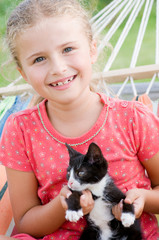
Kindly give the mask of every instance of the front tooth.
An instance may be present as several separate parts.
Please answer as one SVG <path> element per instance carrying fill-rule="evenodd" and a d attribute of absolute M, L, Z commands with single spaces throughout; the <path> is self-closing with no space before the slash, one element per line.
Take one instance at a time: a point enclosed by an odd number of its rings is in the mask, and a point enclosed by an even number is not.
<path fill-rule="evenodd" d="M 67 84 L 69 81 L 69 80 L 67 80 L 63 82 L 65 83 L 63 84 Z"/>
<path fill-rule="evenodd" d="M 60 82 L 56 84 L 58 84 L 58 86 L 62 86 L 63 84 L 64 83 Z"/>
<path fill-rule="evenodd" d="M 61 85 L 67 84 L 75 78 L 73 77 L 70 78 L 70 79 L 63 81 L 65 82 L 60 82 L 55 84 L 51 84 L 55 87 L 58 86 L 63 86 Z"/>

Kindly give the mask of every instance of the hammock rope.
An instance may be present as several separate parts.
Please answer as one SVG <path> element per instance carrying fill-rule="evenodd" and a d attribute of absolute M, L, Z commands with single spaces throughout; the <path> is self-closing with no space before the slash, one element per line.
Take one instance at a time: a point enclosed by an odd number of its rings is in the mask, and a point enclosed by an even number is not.
<path fill-rule="evenodd" d="M 129 13 L 136 2 L 138 0 L 125 0 L 121 3 L 121 7 L 126 4 L 125 8 L 123 10 L 117 18 L 110 29 L 109 29 L 108 33 L 107 33 L 98 47 L 98 56 L 102 51 L 104 47 L 105 47 L 112 37 L 116 31 L 125 19 Z M 116 52 L 115 50 L 114 48 L 114 52 Z M 111 54 L 114 55 L 114 53 Z M 114 15 L 113 16 L 114 18 Z"/>
<path fill-rule="evenodd" d="M 102 10 L 98 14 L 92 18 L 91 22 L 94 22 L 93 27 L 95 31 L 95 36 L 98 36 L 106 27 L 116 16 L 116 19 L 108 31 L 103 38 L 101 42 L 98 47 L 98 57 L 100 54 L 107 45 L 125 19 L 128 17 L 128 19 L 109 58 L 107 61 L 103 70 L 103 73 L 110 71 L 111 68 L 128 34 L 132 27 L 144 4 L 145 4 L 137 37 L 134 49 L 130 63 L 130 68 L 136 68 L 137 62 L 142 45 L 145 34 L 152 9 L 155 0 L 126 0 L 120 1 L 122 0 L 116 0 L 118 1 L 113 1 Z M 159 0 L 156 0 L 156 39 L 155 60 L 155 64 L 159 64 Z M 137 91 L 135 85 L 133 76 L 127 76 L 123 82 L 121 86 L 116 95 L 119 97 L 124 89 L 127 83 L 130 81 L 132 88 L 133 95 L 137 97 Z M 146 90 L 146 94 L 148 95 L 155 81 L 159 76 L 159 71 L 153 75 L 151 80 Z"/>
<path fill-rule="evenodd" d="M 151 0 L 151 2 L 148 0 L 147 0 L 144 11 L 140 26 L 135 46 L 132 57 L 130 65 L 131 69 L 132 68 L 136 66 L 137 61 L 141 47 L 145 33 L 149 18 L 152 8 L 154 0 Z M 130 77 L 130 81 L 131 83 L 134 96 L 137 96 L 137 91 L 135 86 L 134 81 L 132 77 Z M 148 94 L 152 86 L 155 79 L 153 76 L 153 81 L 151 81 L 147 91 L 145 92 Z M 120 92 L 117 93 L 118 98 L 122 92 L 120 89 Z M 122 86 L 122 90 L 124 89 Z"/>
<path fill-rule="evenodd" d="M 117 3 L 116 3 L 110 8 L 109 9 L 106 13 L 105 11 L 105 14 L 101 15 L 103 16 L 97 20 L 93 26 L 95 33 L 95 37 L 97 37 L 107 26 L 113 19 L 116 15 L 122 8 L 124 6 L 125 2 L 128 2 L 128 0 L 126 0 L 122 2 L 122 4 L 117 7 L 116 8 Z M 103 19 L 105 16 L 106 18 L 103 21 Z M 120 1 L 121 3 L 121 0 Z"/>
<path fill-rule="evenodd" d="M 148 22 L 152 7 L 154 0 L 151 0 L 151 2 L 148 0 L 147 0 L 144 11 L 140 26 L 138 34 L 137 39 L 134 50 L 131 62 L 130 67 L 135 67 L 136 65 L 138 56 L 140 51 L 144 36 Z"/>
<path fill-rule="evenodd" d="M 116 57 L 119 52 L 119 51 L 125 40 L 132 26 L 135 21 L 138 14 L 144 2 L 144 0 L 143 0 L 140 2 L 139 0 L 137 1 L 133 1 L 133 5 L 134 7 L 130 15 L 122 32 L 111 55 L 106 64 L 103 71 L 104 71 L 104 72 L 109 70 Z M 130 10 L 131 10 L 132 5 L 131 3 Z"/>

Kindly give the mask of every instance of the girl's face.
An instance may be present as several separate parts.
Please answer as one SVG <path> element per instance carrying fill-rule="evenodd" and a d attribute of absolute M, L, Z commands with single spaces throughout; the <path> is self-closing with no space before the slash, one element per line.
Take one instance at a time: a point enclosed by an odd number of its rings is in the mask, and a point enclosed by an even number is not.
<path fill-rule="evenodd" d="M 92 69 L 92 63 L 94 63 L 96 59 L 96 43 L 93 41 L 90 43 L 79 21 L 67 16 L 51 18 L 46 18 L 35 26 L 26 30 L 26 31 L 17 38 L 17 45 L 18 55 L 22 68 L 19 70 L 26 81 L 31 84 L 36 91 L 42 96 L 53 102 L 64 103 L 68 103 L 78 97 L 83 93 L 89 91 L 89 84 L 91 79 Z"/>

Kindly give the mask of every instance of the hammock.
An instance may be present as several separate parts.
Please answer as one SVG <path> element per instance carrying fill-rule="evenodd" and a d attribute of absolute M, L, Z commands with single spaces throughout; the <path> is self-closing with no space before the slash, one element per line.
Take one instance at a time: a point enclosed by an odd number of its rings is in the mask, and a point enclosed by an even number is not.
<path fill-rule="evenodd" d="M 99 78 L 103 85 L 103 89 L 109 96 L 111 92 L 107 91 L 107 84 L 110 84 L 116 97 L 127 98 L 144 102 L 155 114 L 159 116 L 159 108 L 158 104 L 159 94 L 159 84 L 157 80 L 159 77 L 159 0 L 114 0 L 92 18 L 91 21 L 96 37 L 102 34 L 103 38 L 98 46 L 98 58 L 106 47 L 110 46 L 111 40 L 119 28 L 124 25 L 123 22 L 126 21 L 126 23 L 122 30 L 120 35 L 108 59 L 109 60 L 103 60 L 106 62 L 101 72 L 94 74 L 93 77 L 94 83 L 99 83 Z M 31 86 L 27 84 L 21 84 L 15 85 L 23 79 L 19 77 L 6 87 L 0 88 L 0 95 L 1 99 L 0 106 L 0 112 L 6 102 L 12 101 L 11 107 L 7 105 L 8 109 L 4 108 L 3 117 L 0 117 L 0 125 L 3 129 L 3 125 L 9 115 L 14 111 L 18 111 L 27 107 L 35 93 Z M 14 222 L 12 218 L 12 213 L 8 195 L 7 182 L 4 167 L 0 165 L 0 234 L 5 234 L 9 237 L 14 227 Z M 139 55 L 152 9 L 152 8 L 156 7 L 156 32 L 154 37 L 155 39 L 155 62 L 145 66 L 137 66 L 137 62 Z M 128 68 L 116 69 L 114 70 L 112 66 L 119 54 L 120 49 L 124 46 L 127 37 L 134 24 L 136 24 L 135 20 L 140 16 L 142 15 L 138 33 L 136 40 L 134 49 L 129 66 Z M 144 84 L 135 82 L 135 80 L 140 80 L 143 79 L 150 79 L 150 81 Z M 16 100 L 22 102 L 21 106 L 15 108 L 16 104 Z M 8 62 L 3 64 L 3 67 L 7 66 Z M 145 88 L 141 92 L 141 86 Z M 105 29 L 109 30 L 105 33 Z M 35 101 L 34 97 L 31 101 Z M 129 94 L 125 94 L 128 92 L 129 90 Z"/>

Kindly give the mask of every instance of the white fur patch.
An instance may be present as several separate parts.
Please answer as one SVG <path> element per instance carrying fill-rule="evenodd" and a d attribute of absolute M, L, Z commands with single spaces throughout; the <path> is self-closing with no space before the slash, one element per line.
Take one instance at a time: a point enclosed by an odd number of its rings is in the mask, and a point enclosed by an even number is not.
<path fill-rule="evenodd" d="M 67 220 L 71 222 L 77 222 L 82 216 L 83 218 L 83 212 L 81 208 L 80 210 L 76 211 L 71 210 L 67 210 L 66 213 L 65 217 L 66 219 Z"/>
<path fill-rule="evenodd" d="M 134 225 L 135 218 L 134 214 L 130 213 L 122 213 L 121 218 L 122 223 L 124 227 L 130 227 L 133 223 Z"/>
<path fill-rule="evenodd" d="M 100 198 L 96 200 L 95 203 L 94 207 L 90 213 L 89 218 L 93 221 L 95 225 L 100 227 L 101 231 L 101 240 L 103 240 L 111 238 L 112 234 L 110 227 L 107 223 L 113 219 L 113 217 L 111 213 L 111 208 Z"/>
<path fill-rule="evenodd" d="M 74 172 L 72 168 L 70 174 L 70 175 L 68 183 L 68 187 L 72 189 L 73 190 L 81 191 L 80 190 L 80 184 L 74 177 Z"/>
<path fill-rule="evenodd" d="M 103 192 L 106 185 L 110 185 L 108 184 L 112 181 L 108 174 L 104 177 L 98 182 L 94 184 L 89 184 L 91 185 L 87 188 L 90 189 L 93 194 L 97 196 L 101 196 L 101 197 L 103 196 Z"/>
<path fill-rule="evenodd" d="M 113 219 L 114 217 L 112 216 L 111 209 L 110 205 L 103 201 L 102 198 L 105 186 L 110 184 L 109 183 L 112 181 L 108 174 L 102 180 L 95 184 L 90 185 L 89 188 L 91 190 L 93 194 L 99 197 L 95 202 L 95 203 L 94 207 L 90 213 L 89 218 L 93 221 L 95 225 L 100 227 L 101 233 L 101 240 L 110 239 L 112 236 L 112 232 L 109 225 L 107 223 Z"/>

